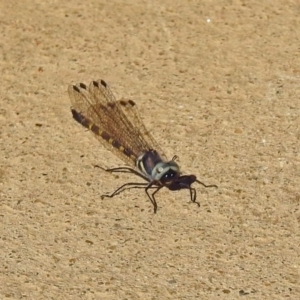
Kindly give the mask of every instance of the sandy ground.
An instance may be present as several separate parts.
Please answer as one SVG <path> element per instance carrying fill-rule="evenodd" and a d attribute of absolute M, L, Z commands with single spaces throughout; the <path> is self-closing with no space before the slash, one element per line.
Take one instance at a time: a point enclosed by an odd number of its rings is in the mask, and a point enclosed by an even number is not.
<path fill-rule="evenodd" d="M 1 57 L 0 158 L 1 236 L 0 261 L 0 299 L 300 299 L 300 210 L 299 101 L 300 87 L 300 7 L 298 1 L 186 1 L 182 0 L 152 1 L 43 1 L 5 1 L 0 2 Z M 112 191 L 123 183 L 137 179 L 128 174 L 115 176 L 94 168 L 95 164 L 110 167 L 123 165 L 122 161 L 111 153 L 91 134 L 71 118 L 69 98 L 66 91 L 69 84 L 101 78 L 108 82 L 117 98 L 126 97 L 137 101 L 143 121 L 169 157 L 177 154 L 184 173 L 196 175 L 207 184 L 217 184 L 220 189 L 205 189 L 196 183 L 200 208 L 190 202 L 187 190 L 172 192 L 164 188 L 157 194 L 158 212 L 155 216 L 143 190 L 130 190 L 112 199 L 101 200 L 100 194 Z"/>

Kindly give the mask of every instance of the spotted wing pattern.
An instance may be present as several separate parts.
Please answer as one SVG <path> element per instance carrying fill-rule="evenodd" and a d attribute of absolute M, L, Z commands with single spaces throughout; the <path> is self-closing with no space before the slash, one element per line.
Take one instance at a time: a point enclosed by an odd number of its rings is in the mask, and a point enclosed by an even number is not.
<path fill-rule="evenodd" d="M 72 111 L 74 119 L 90 130 L 95 133 L 97 137 L 102 143 L 106 147 L 128 163 L 136 163 L 136 159 L 142 154 L 152 149 L 160 151 L 157 144 L 145 127 L 137 112 L 135 103 L 131 100 L 123 100 L 117 101 L 105 81 L 100 80 L 98 81 L 92 81 L 88 87 L 82 83 L 75 85 L 70 85 L 68 91 L 72 105 Z M 165 156 L 162 151 L 160 155 Z"/>

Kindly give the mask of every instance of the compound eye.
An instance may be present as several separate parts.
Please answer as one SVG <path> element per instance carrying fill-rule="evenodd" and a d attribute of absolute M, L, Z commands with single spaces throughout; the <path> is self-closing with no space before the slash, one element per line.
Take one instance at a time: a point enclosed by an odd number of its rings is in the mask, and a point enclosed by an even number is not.
<path fill-rule="evenodd" d="M 173 182 L 176 177 L 177 179 L 177 172 L 173 171 L 174 170 L 169 170 L 167 173 L 162 176 L 161 181 L 164 184 L 168 184 Z"/>

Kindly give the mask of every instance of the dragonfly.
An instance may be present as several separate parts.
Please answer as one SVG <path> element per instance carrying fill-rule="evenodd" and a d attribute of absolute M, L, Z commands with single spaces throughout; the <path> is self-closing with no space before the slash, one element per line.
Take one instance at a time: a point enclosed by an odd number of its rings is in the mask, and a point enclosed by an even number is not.
<path fill-rule="evenodd" d="M 176 155 L 169 161 L 166 156 L 151 134 L 146 128 L 137 110 L 136 103 L 132 100 L 127 99 L 116 100 L 112 92 L 107 83 L 103 80 L 91 81 L 88 86 L 83 83 L 68 86 L 68 92 L 72 105 L 71 110 L 73 118 L 84 127 L 90 130 L 106 148 L 114 153 L 130 166 L 116 167 L 108 169 L 96 166 L 108 172 L 115 173 L 131 173 L 142 179 L 144 182 L 128 182 L 120 186 L 113 193 L 101 195 L 102 198 L 107 197 L 112 198 L 127 189 L 139 188 L 143 188 L 145 192 L 152 204 L 154 213 L 158 212 L 157 211 L 156 193 L 164 187 L 172 191 L 176 191 L 184 189 L 189 190 L 190 196 L 190 200 L 200 206 L 196 200 L 197 196 L 196 190 L 191 184 L 198 183 L 206 188 L 217 187 L 216 185 L 207 185 L 202 182 L 194 175 L 183 175 L 178 164 Z"/>

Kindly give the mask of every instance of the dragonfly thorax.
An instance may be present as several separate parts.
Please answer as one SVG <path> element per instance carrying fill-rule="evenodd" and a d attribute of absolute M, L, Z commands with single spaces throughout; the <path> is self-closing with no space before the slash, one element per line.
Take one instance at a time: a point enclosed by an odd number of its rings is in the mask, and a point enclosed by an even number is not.
<path fill-rule="evenodd" d="M 173 160 L 166 162 L 161 158 L 157 151 L 153 150 L 149 150 L 138 157 L 136 164 L 138 169 L 145 175 L 149 178 L 149 181 L 154 181 L 159 182 L 163 185 L 168 185 L 180 176 L 180 169 L 177 163 Z"/>

